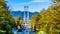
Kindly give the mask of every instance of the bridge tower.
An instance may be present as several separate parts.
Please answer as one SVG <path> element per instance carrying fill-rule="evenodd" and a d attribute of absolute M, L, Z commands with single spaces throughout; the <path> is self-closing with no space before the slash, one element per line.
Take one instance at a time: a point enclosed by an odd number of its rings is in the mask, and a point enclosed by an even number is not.
<path fill-rule="evenodd" d="M 29 14 L 29 6 L 24 6 L 24 22 L 23 23 L 25 27 L 30 27 L 30 23 Z"/>

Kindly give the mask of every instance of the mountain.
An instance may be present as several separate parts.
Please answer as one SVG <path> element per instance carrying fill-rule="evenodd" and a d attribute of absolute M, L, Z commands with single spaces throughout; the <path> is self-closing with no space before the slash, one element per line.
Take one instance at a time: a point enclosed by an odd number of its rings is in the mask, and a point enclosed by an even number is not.
<path fill-rule="evenodd" d="M 10 12 L 13 17 L 16 18 L 17 16 L 21 16 L 19 17 L 24 18 L 24 11 L 12 11 Z M 31 18 L 33 14 L 39 14 L 39 12 L 29 12 L 29 17 Z"/>

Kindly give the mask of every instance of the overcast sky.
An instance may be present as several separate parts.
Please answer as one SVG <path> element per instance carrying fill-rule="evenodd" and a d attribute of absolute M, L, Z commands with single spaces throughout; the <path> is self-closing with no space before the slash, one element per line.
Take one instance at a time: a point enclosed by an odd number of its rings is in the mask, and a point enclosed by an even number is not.
<path fill-rule="evenodd" d="M 48 8 L 48 6 L 50 6 L 51 1 L 49 0 L 6 0 L 8 1 L 7 4 L 11 10 L 12 11 L 16 11 L 21 10 L 19 11 L 24 11 L 24 6 L 27 5 L 29 6 L 29 11 L 32 12 L 36 12 L 34 11 L 40 12 L 40 10 L 42 10 L 44 8 Z"/>

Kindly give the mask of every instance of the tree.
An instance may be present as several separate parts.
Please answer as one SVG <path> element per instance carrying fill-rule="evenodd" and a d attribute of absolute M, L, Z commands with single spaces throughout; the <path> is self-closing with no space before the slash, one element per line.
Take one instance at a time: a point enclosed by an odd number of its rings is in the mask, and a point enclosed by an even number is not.
<path fill-rule="evenodd" d="M 17 16 L 16 21 L 16 25 L 22 25 L 22 20 L 20 16 Z"/>
<path fill-rule="evenodd" d="M 36 18 L 36 14 L 34 14 L 33 16 L 32 14 L 31 20 L 30 20 L 32 28 L 34 28 Z"/>
<path fill-rule="evenodd" d="M 36 18 L 32 20 L 36 22 L 34 22 L 36 25 L 36 27 L 38 30 L 46 32 L 48 34 L 60 34 L 60 4 L 56 4 L 56 5 L 51 6 L 46 10 L 39 13 L 41 14 L 39 14 L 35 17 L 33 18 Z"/>
<path fill-rule="evenodd" d="M 0 30 L 4 30 L 3 31 L 5 30 L 6 32 L 8 27 L 6 28 L 7 25 L 10 25 L 12 27 L 14 23 L 14 19 L 10 13 L 8 9 L 10 8 L 7 7 L 6 0 L 0 0 Z"/>
<path fill-rule="evenodd" d="M 58 3 L 56 4 L 60 3 L 60 0 L 50 0 L 54 3 Z"/>

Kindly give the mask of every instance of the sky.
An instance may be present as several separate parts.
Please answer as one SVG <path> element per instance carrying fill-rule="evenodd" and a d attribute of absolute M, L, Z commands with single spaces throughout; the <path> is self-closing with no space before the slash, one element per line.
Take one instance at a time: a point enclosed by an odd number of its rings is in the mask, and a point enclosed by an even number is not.
<path fill-rule="evenodd" d="M 12 10 L 10 11 L 24 11 L 24 6 L 27 6 L 25 5 L 29 6 L 29 11 L 32 12 L 37 12 L 35 11 L 40 12 L 40 10 L 44 9 L 43 8 L 47 9 L 50 5 L 51 1 L 49 0 L 7 0 L 7 5 L 10 7 L 8 8 Z"/>

